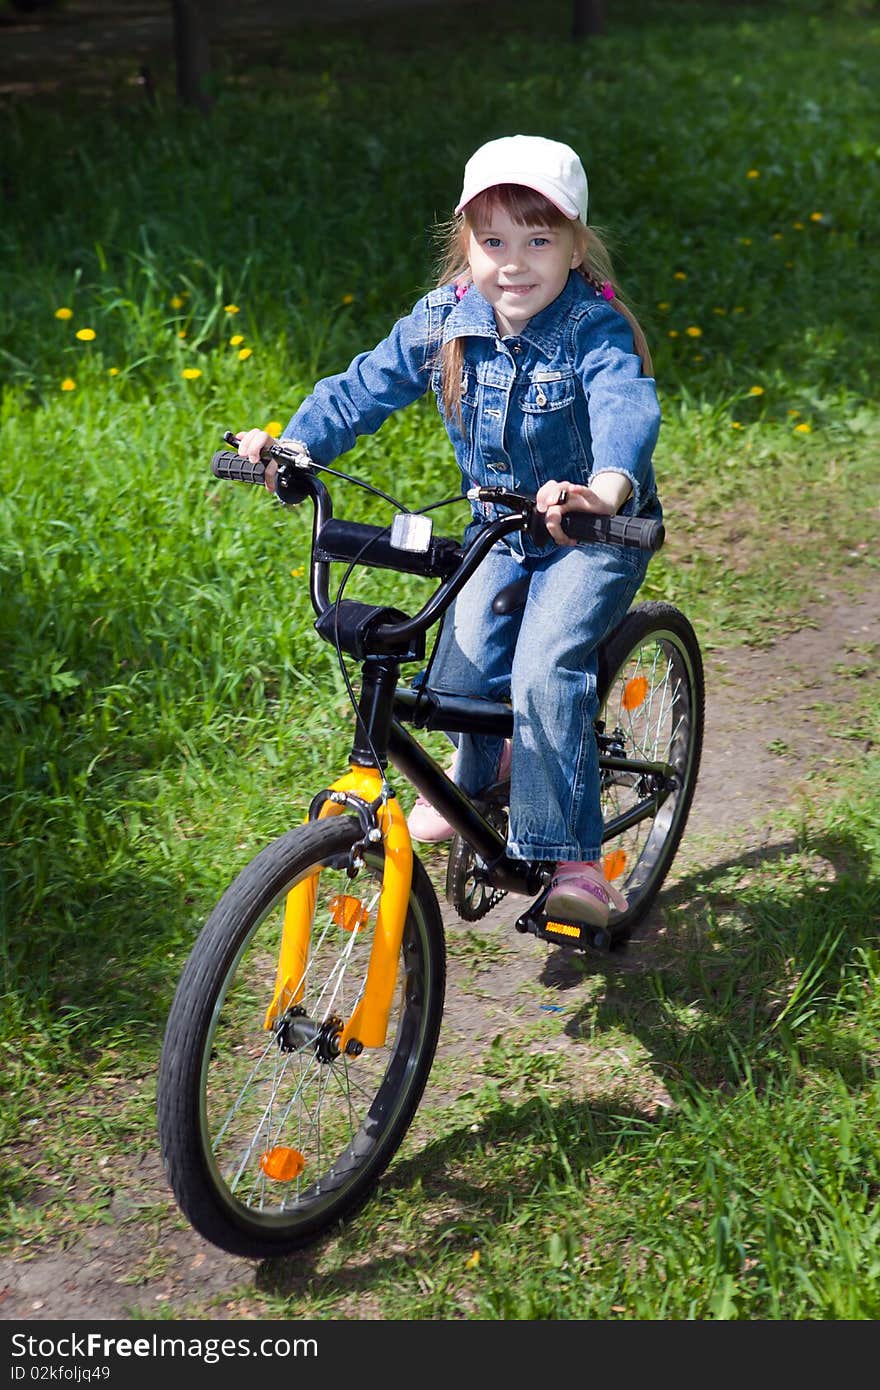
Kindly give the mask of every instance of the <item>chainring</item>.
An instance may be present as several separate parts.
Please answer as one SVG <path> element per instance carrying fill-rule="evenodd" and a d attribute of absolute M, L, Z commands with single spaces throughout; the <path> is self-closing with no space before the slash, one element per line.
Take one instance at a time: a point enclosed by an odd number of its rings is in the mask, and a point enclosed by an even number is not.
<path fill-rule="evenodd" d="M 447 865 L 446 886 L 446 898 L 464 921 L 477 921 L 483 917 L 506 896 L 505 890 L 495 888 L 487 881 L 484 862 L 469 843 L 456 833 L 451 843 Z M 509 782 L 495 784 L 479 802 L 481 812 L 493 827 L 506 837 L 508 820 Z"/>

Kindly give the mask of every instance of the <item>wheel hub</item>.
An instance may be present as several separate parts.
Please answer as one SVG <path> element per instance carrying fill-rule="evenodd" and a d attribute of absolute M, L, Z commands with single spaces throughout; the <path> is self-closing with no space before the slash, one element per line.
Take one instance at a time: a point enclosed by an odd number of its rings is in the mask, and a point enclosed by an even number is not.
<path fill-rule="evenodd" d="M 345 1025 L 338 1015 L 331 1015 L 320 1024 L 309 1018 L 303 1006 L 297 1005 L 287 1010 L 275 1028 L 275 1038 L 280 1051 L 287 1053 L 312 1048 L 319 1061 L 326 1063 L 334 1062 L 341 1052 L 339 1041 Z"/>

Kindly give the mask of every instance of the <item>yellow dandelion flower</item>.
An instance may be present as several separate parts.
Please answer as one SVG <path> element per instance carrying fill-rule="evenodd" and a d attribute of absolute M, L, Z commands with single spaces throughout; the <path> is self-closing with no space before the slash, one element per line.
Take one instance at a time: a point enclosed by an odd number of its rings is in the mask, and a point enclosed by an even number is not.
<path fill-rule="evenodd" d="M 703 331 L 698 325 L 692 325 L 687 327 L 686 332 L 689 337 L 697 338 L 702 337 Z"/>
<path fill-rule="evenodd" d="M 750 179 L 755 179 L 760 177 L 760 171 L 755 168 L 751 168 L 747 173 L 747 177 Z"/>
<path fill-rule="evenodd" d="M 668 335 L 669 337 L 674 339 L 679 336 L 678 330 L 669 330 Z"/>
<path fill-rule="evenodd" d="M 119 374 L 120 369 L 117 367 L 112 367 L 108 369 L 108 373 L 112 378 Z"/>
<path fill-rule="evenodd" d="M 704 358 L 703 354 L 695 354 L 692 360 L 695 362 L 703 362 Z"/>
<path fill-rule="evenodd" d="M 798 424 L 794 427 L 796 432 L 804 434 L 810 433 L 812 428 L 810 424 L 806 422 L 803 422 Z"/>
<path fill-rule="evenodd" d="M 75 337 L 79 340 L 86 342 L 95 340 L 96 334 L 94 330 L 90 328 L 82 328 L 76 331 Z"/>
<path fill-rule="evenodd" d="M 736 421 L 731 422 L 731 427 L 734 429 L 742 429 L 742 423 Z"/>
<path fill-rule="evenodd" d="M 687 279 L 686 273 L 681 271 L 676 271 L 673 276 L 674 280 L 683 281 Z"/>
<path fill-rule="evenodd" d="M 797 230 L 801 230 L 805 229 L 805 224 L 800 221 L 795 221 L 792 225 L 793 229 Z"/>
<path fill-rule="evenodd" d="M 340 301 L 342 305 L 349 305 L 354 302 L 355 296 L 351 293 L 347 293 L 341 297 L 341 301 Z"/>
<path fill-rule="evenodd" d="M 736 306 L 733 310 L 733 314 L 741 314 L 745 312 L 744 306 Z"/>
<path fill-rule="evenodd" d="M 240 311 L 239 306 L 231 303 L 224 306 L 224 312 L 228 314 L 238 314 Z"/>
<path fill-rule="evenodd" d="M 475 1249 L 465 1262 L 465 1267 L 469 1269 L 475 1269 L 479 1267 L 480 1261 L 480 1253 L 479 1249 Z"/>
<path fill-rule="evenodd" d="M 726 316 L 727 312 L 726 308 L 721 306 L 717 306 L 713 308 L 713 314 L 720 316 Z"/>
<path fill-rule="evenodd" d="M 760 385 L 754 385 L 749 388 L 748 395 L 750 396 L 757 397 L 763 395 L 765 391 L 764 387 Z"/>
<path fill-rule="evenodd" d="M 75 380 L 69 377 L 62 380 L 60 389 L 65 392 L 72 391 L 77 389 Z"/>
<path fill-rule="evenodd" d="M 73 310 L 66 306 L 62 306 L 55 310 L 54 316 L 60 320 L 67 320 L 73 317 Z"/>
<path fill-rule="evenodd" d="M 772 239 L 778 241 L 783 240 L 783 233 L 777 232 L 772 234 Z"/>
<path fill-rule="evenodd" d="M 169 301 L 170 308 L 177 310 L 183 307 L 184 301 L 182 297 L 178 295 L 174 295 Z"/>
<path fill-rule="evenodd" d="M 748 237 L 739 237 L 739 244 L 746 246 L 750 246 L 752 243 L 752 238 Z"/>
<path fill-rule="evenodd" d="M 271 435 L 275 436 L 279 435 L 283 427 L 281 421 L 272 420 L 265 425 L 264 428 L 265 432 Z"/>
<path fill-rule="evenodd" d="M 661 301 L 657 303 L 657 307 L 660 311 L 664 312 L 668 311 L 671 306 L 670 302 L 666 301 Z"/>
<path fill-rule="evenodd" d="M 304 566 L 300 566 L 290 570 L 290 576 L 296 578 L 303 577 L 305 570 Z"/>
<path fill-rule="evenodd" d="M 814 222 L 822 222 L 824 215 L 822 212 L 815 211 L 810 214 L 810 220 Z"/>
<path fill-rule="evenodd" d="M 185 368 L 182 372 L 183 379 L 190 381 L 198 379 L 202 374 L 201 369 L 195 368 Z"/>
<path fill-rule="evenodd" d="M 239 360 L 244 361 L 248 359 L 252 354 L 252 349 L 248 347 L 239 349 L 238 356 Z"/>
<path fill-rule="evenodd" d="M 229 344 L 234 347 L 240 346 L 244 341 L 244 335 L 240 334 L 234 334 L 229 340 Z"/>
<path fill-rule="evenodd" d="M 177 337 L 182 340 L 186 339 L 188 336 L 187 330 L 179 330 L 177 333 Z"/>
<path fill-rule="evenodd" d="M 795 418 L 799 416 L 801 412 L 797 409 L 790 409 L 786 412 L 789 417 Z"/>

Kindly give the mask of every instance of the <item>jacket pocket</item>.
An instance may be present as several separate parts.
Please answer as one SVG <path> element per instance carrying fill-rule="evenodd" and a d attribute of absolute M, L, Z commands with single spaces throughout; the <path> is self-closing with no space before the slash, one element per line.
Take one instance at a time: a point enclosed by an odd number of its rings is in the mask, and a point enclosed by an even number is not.
<path fill-rule="evenodd" d="M 537 414 L 558 410 L 572 405 L 575 398 L 575 378 L 572 372 L 536 371 L 528 378 L 521 392 L 520 400 L 521 409 L 528 414 Z"/>

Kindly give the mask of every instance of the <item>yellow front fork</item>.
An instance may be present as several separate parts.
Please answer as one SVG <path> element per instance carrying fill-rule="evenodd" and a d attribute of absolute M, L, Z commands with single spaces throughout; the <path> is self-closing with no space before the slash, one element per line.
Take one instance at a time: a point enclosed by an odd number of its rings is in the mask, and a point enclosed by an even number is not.
<path fill-rule="evenodd" d="M 384 1045 L 396 981 L 412 877 L 412 844 L 403 812 L 396 798 L 390 797 L 377 815 L 384 842 L 384 872 L 367 975 L 363 991 L 349 1018 L 345 1022 L 339 1044 L 343 1050 L 351 1040 L 369 1048 Z M 320 870 L 316 870 L 288 893 L 285 904 L 283 928 L 274 994 L 263 1026 L 269 1030 L 284 1011 L 302 999 Z M 328 790 L 351 793 L 372 803 L 380 797 L 384 779 L 376 768 L 354 766 Z M 344 812 L 344 804 L 327 799 L 320 809 L 319 818 Z"/>

